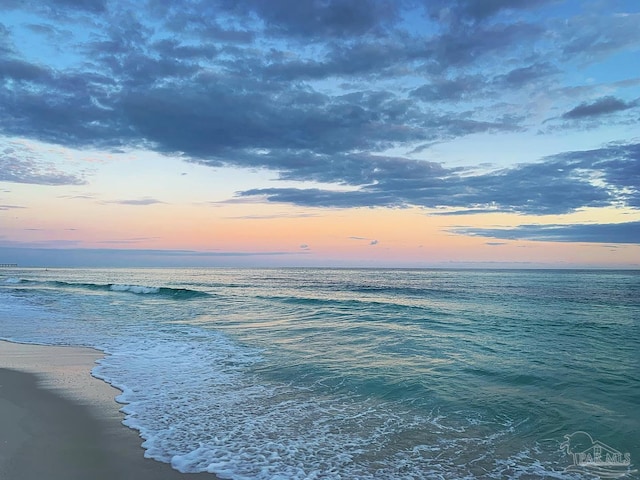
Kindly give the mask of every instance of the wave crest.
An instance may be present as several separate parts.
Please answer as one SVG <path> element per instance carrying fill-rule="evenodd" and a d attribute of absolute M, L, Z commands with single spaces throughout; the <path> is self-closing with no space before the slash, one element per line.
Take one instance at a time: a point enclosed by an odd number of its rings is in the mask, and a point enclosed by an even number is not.
<path fill-rule="evenodd" d="M 118 292 L 129 292 L 137 294 L 155 294 L 160 293 L 160 287 L 151 287 L 135 285 L 119 284 L 110 284 L 109 287 L 110 290 Z"/>
<path fill-rule="evenodd" d="M 11 277 L 5 279 L 3 283 L 10 285 L 21 285 L 36 286 L 40 285 L 46 288 L 73 289 L 83 289 L 95 291 L 102 291 L 122 293 L 130 293 L 138 295 L 157 295 L 178 300 L 210 296 L 205 292 L 182 288 L 149 286 L 120 283 L 99 284 L 95 283 L 77 283 L 61 281 L 37 281 Z"/>

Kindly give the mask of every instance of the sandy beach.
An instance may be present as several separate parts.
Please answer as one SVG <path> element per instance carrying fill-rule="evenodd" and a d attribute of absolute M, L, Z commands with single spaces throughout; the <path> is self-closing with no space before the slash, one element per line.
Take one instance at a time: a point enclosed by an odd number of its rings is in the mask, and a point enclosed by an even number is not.
<path fill-rule="evenodd" d="M 120 391 L 91 376 L 90 372 L 98 359 L 103 357 L 102 352 L 87 348 L 54 347 L 18 344 L 0 341 L 0 450 L 0 480 L 20 479 L 24 480 L 123 479 L 154 480 L 195 478 L 216 479 L 212 474 L 182 474 L 165 464 L 145 458 L 139 433 L 122 425 L 123 415 L 114 399 Z"/>

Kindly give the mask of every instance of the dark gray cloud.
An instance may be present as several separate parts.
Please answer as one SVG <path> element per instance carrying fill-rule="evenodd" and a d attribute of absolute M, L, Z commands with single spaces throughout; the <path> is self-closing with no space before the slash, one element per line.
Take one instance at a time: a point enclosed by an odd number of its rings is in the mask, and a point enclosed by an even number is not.
<path fill-rule="evenodd" d="M 615 244 L 640 244 L 640 222 L 626 222 L 628 223 L 604 224 L 552 224 L 548 225 L 528 224 L 522 225 L 512 228 L 467 228 L 461 227 L 453 229 L 452 233 L 513 240 L 549 241 L 556 242 L 575 242 Z"/>
<path fill-rule="evenodd" d="M 567 152 L 550 157 L 552 162 L 556 162 L 559 168 L 563 168 L 563 172 L 567 171 L 563 165 L 570 166 L 577 178 L 593 175 L 601 182 L 608 186 L 610 204 L 618 206 L 622 205 L 634 208 L 640 208 L 640 143 L 613 143 L 603 148 L 585 151 Z"/>
<path fill-rule="evenodd" d="M 11 38 L 11 34 L 9 29 L 0 21 L 0 55 L 6 56 L 4 55 L 12 54 L 14 50 Z"/>
<path fill-rule="evenodd" d="M 569 61 L 577 59 L 583 62 L 593 62 L 627 49 L 636 50 L 640 44 L 640 31 L 637 27 L 638 23 L 638 12 L 632 10 L 630 12 L 623 10 L 617 14 L 611 15 L 587 14 L 573 18 L 556 26 L 557 31 L 562 35 L 563 39 L 561 46 L 563 58 Z"/>
<path fill-rule="evenodd" d="M 88 42 L 68 41 L 67 49 L 85 57 L 78 67 L 62 69 L 29 61 L 17 53 L 0 58 L 2 76 L 10 87 L 0 91 L 0 132 L 75 147 L 91 146 L 100 148 L 151 147 L 163 152 L 180 152 L 197 160 L 247 166 L 259 163 L 259 158 L 245 153 L 257 149 L 286 149 L 285 155 L 381 150 L 405 143 L 435 141 L 484 132 L 518 129 L 518 122 L 500 122 L 501 115 L 488 115 L 482 111 L 434 111 L 391 89 L 359 89 L 356 95 L 315 91 L 305 80 L 339 77 L 349 81 L 366 76 L 389 78 L 408 75 L 407 68 L 445 70 L 447 65 L 468 65 L 541 33 L 540 27 L 518 23 L 483 26 L 470 30 L 421 38 L 398 28 L 403 3 L 380 0 L 344 0 L 328 2 L 255 1 L 227 2 L 186 1 L 172 7 L 164 2 L 150 2 L 147 12 L 161 24 L 147 23 L 144 8 L 128 9 L 127 4 L 60 0 L 55 5 L 88 12 L 101 12 L 99 21 L 86 20 L 91 33 Z M 212 41 L 203 32 L 213 25 L 220 30 L 246 32 L 259 37 L 265 48 L 246 46 L 234 39 Z M 39 26 L 43 36 L 50 35 L 49 12 L 45 10 Z M 195 29 L 178 32 L 175 25 L 192 25 Z M 284 36 L 294 45 L 285 49 L 280 38 Z M 168 35 L 157 35 L 163 25 Z"/>
<path fill-rule="evenodd" d="M 53 5 L 65 8 L 83 10 L 94 13 L 100 13 L 106 11 L 106 6 L 107 0 L 50 0 L 49 3 Z"/>
<path fill-rule="evenodd" d="M 549 157 L 538 163 L 526 164 L 487 173 L 471 175 L 464 170 L 448 168 L 436 163 L 385 157 L 352 157 L 343 159 L 334 165 L 326 164 L 314 171 L 311 164 L 304 177 L 315 181 L 360 185 L 357 190 L 342 190 L 287 188 L 253 189 L 241 192 L 239 196 L 262 196 L 271 201 L 307 206 L 340 208 L 372 206 L 400 207 L 413 205 L 431 208 L 452 207 L 463 208 L 460 213 L 517 212 L 537 215 L 567 213 L 584 207 L 623 206 L 640 208 L 640 144 L 613 144 L 597 150 L 569 152 Z"/>
<path fill-rule="evenodd" d="M 479 90 L 486 88 L 486 79 L 478 75 L 466 75 L 452 79 L 440 79 L 416 89 L 412 92 L 412 96 L 428 102 L 438 102 L 457 101 L 484 93 Z"/>
<path fill-rule="evenodd" d="M 113 79 L 98 73 L 57 72 L 51 69 L 20 60 L 6 58 L 0 60 L 0 77 L 11 87 L 0 90 L 0 133 L 12 136 L 20 136 L 67 146 L 102 145 L 114 147 L 129 142 L 124 131 L 119 132 L 118 121 L 111 110 L 108 90 L 114 87 Z"/>
<path fill-rule="evenodd" d="M 26 62 L 22 60 L 9 58 L 2 58 L 0 61 L 0 79 L 20 82 L 41 83 L 46 83 L 52 81 L 51 72 L 47 69 L 37 65 Z"/>
<path fill-rule="evenodd" d="M 92 14 L 97 15 L 104 14 L 107 10 L 107 6 L 108 0 L 49 0 L 45 2 L 38 0 L 3 0 L 0 4 L 0 11 L 5 10 L 21 9 L 30 12 L 37 12 L 59 20 L 69 19 L 84 14 Z"/>
<path fill-rule="evenodd" d="M 562 118 L 567 119 L 578 119 L 594 117 L 611 114 L 639 106 L 637 101 L 626 102 L 612 96 L 607 96 L 598 99 L 590 103 L 584 102 L 570 110 L 562 115 Z"/>
<path fill-rule="evenodd" d="M 539 81 L 553 75 L 560 73 L 559 69 L 553 65 L 547 62 L 538 62 L 513 69 L 504 74 L 496 76 L 493 80 L 493 85 L 499 88 L 519 88 Z"/>
<path fill-rule="evenodd" d="M 478 22 L 490 18 L 503 11 L 531 10 L 557 0 L 435 0 L 425 1 L 424 2 L 432 15 L 437 17 L 441 20 L 446 20 L 457 23 L 464 22 Z"/>
<path fill-rule="evenodd" d="M 501 11 L 506 10 L 524 10 L 533 9 L 556 0 L 463 0 L 459 2 L 459 9 L 464 16 L 479 20 L 485 19 L 492 16 Z"/>
<path fill-rule="evenodd" d="M 540 26 L 523 22 L 515 22 L 511 24 L 499 24 L 454 30 L 433 39 L 427 42 L 426 49 L 431 60 L 427 66 L 429 71 L 440 73 L 454 68 L 465 68 L 480 62 L 488 57 L 497 58 L 508 51 L 513 52 L 527 45 L 531 45 L 543 34 L 543 30 Z"/>
<path fill-rule="evenodd" d="M 290 36 L 330 38 L 335 37 L 340 38 L 373 33 L 380 34 L 382 29 L 387 25 L 393 24 L 398 18 L 400 3 L 392 0 L 336 0 L 303 2 L 292 0 L 273 0 L 266 2 L 259 0 L 242 0 L 233 6 L 235 11 L 244 7 L 251 9 L 266 23 L 268 31 Z"/>
<path fill-rule="evenodd" d="M 427 102 L 437 102 L 442 103 L 481 100 L 487 98 L 499 98 L 505 92 L 530 87 L 537 87 L 540 83 L 544 84 L 551 76 L 556 75 L 560 72 L 556 67 L 546 62 L 537 62 L 528 65 L 516 68 L 491 76 L 484 74 L 466 74 L 453 78 L 437 78 L 430 83 L 420 86 L 411 92 L 411 97 Z"/>
<path fill-rule="evenodd" d="M 619 149 L 615 157 L 611 146 L 600 152 L 614 155 L 602 162 L 585 152 L 575 154 L 581 158 L 551 157 L 540 163 L 474 175 L 431 162 L 383 155 L 387 151 L 418 151 L 426 146 L 476 134 L 496 134 L 538 127 L 528 92 L 545 92 L 578 63 L 586 65 L 638 44 L 639 34 L 632 29 L 637 13 L 628 18 L 613 7 L 594 21 L 580 10 L 572 13 L 563 25 L 551 15 L 538 15 L 551 1 L 464 0 L 450 1 L 337 0 L 300 2 L 292 0 L 187 0 L 180 2 L 149 1 L 57 0 L 50 2 L 7 0 L 0 9 L 24 9 L 37 18 L 26 25 L 0 26 L 0 134 L 78 148 L 86 147 L 116 150 L 135 148 L 151 149 L 205 165 L 271 169 L 284 180 L 310 181 L 356 187 L 348 189 L 252 189 L 239 196 L 266 195 L 269 200 L 316 206 L 397 206 L 454 207 L 461 211 L 513 211 L 538 214 L 568 212 L 582 207 L 618 204 L 638 206 L 637 188 L 619 176 L 637 168 L 637 157 Z M 564 120 L 604 116 L 636 106 L 619 94 L 578 106 L 564 113 Z M 7 179 L 55 184 L 81 182 L 80 178 L 51 171 L 30 175 L 27 159 L 21 174 L 16 163 L 1 174 Z M 21 27 L 45 43 L 55 36 L 61 56 L 58 62 L 36 56 L 20 42 Z M 585 176 L 584 171 L 607 178 L 603 185 Z M 503 99 L 510 94 L 523 106 Z"/>
<path fill-rule="evenodd" d="M 470 215 L 491 213 L 495 213 L 497 211 L 494 209 L 482 209 L 479 208 L 475 209 L 466 209 L 449 211 L 439 212 L 433 212 L 428 215 L 430 216 L 463 216 Z"/>
<path fill-rule="evenodd" d="M 544 62 L 538 62 L 520 67 L 489 77 L 485 75 L 477 74 L 472 75 L 468 74 L 453 78 L 437 79 L 412 91 L 411 96 L 426 102 L 455 102 L 498 97 L 506 90 L 518 89 L 534 85 L 550 76 L 557 74 L 559 70 L 551 64 Z"/>

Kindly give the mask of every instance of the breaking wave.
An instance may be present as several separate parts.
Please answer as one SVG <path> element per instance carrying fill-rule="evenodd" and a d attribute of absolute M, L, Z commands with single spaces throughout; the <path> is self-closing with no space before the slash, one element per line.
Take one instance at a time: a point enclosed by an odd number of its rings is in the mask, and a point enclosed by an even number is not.
<path fill-rule="evenodd" d="M 150 286 L 120 283 L 97 284 L 95 283 L 76 283 L 60 281 L 36 281 L 11 277 L 4 280 L 4 284 L 50 288 L 73 289 L 83 289 L 97 291 L 124 292 L 139 295 L 157 295 L 178 300 L 210 296 L 208 293 L 196 290 L 182 288 Z"/>

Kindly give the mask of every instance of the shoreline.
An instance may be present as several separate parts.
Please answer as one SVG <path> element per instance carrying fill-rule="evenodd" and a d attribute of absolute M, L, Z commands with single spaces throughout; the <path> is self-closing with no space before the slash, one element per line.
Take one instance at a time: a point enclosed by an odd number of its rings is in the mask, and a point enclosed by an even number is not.
<path fill-rule="evenodd" d="M 180 473 L 168 464 L 144 457 L 143 441 L 138 432 L 121 423 L 125 416 L 115 398 L 121 391 L 90 374 L 97 361 L 106 355 L 101 351 L 83 347 L 50 346 L 16 343 L 0 340 L 0 467 L 0 478 L 68 480 L 75 479 L 169 480 L 190 479 L 216 480 L 216 475 L 205 473 Z"/>

